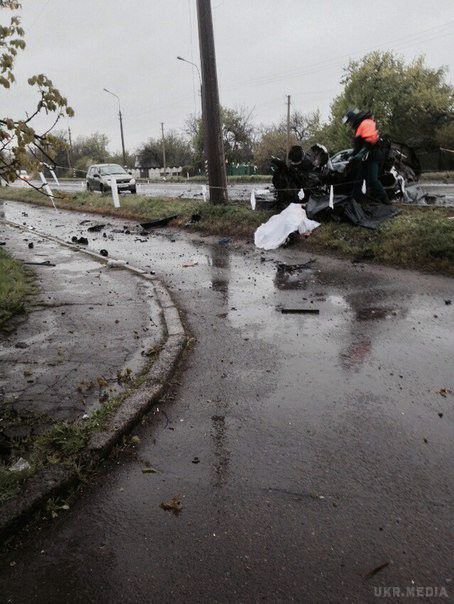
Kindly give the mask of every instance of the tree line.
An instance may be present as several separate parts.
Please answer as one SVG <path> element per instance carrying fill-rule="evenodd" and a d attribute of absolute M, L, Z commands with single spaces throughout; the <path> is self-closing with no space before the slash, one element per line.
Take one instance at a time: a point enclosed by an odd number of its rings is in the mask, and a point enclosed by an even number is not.
<path fill-rule="evenodd" d="M 427 66 L 423 57 L 418 57 L 408 63 L 401 57 L 390 52 L 377 51 L 368 54 L 358 61 L 351 61 L 344 70 L 341 93 L 331 102 L 329 118 L 323 123 L 319 111 L 307 113 L 297 110 L 290 112 L 290 144 L 300 144 L 306 149 L 316 142 L 324 144 L 332 152 L 347 148 L 351 145 L 351 133 L 342 122 L 342 117 L 349 107 L 370 110 L 376 118 L 382 133 L 396 141 L 408 144 L 417 150 L 428 152 L 440 148 L 454 149 L 454 87 L 447 82 L 447 71 L 446 67 L 434 68 Z M 231 164 L 253 163 L 261 175 L 269 172 L 271 155 L 285 157 L 287 138 L 287 126 L 285 118 L 271 125 L 254 125 L 250 110 L 222 107 L 223 135 L 226 161 Z M 185 128 L 181 132 L 171 131 L 164 138 L 168 166 L 181 166 L 191 175 L 204 172 L 204 139 L 201 119 L 193 116 L 187 119 Z M 70 160 L 74 169 L 85 170 L 90 163 L 106 162 L 122 163 L 121 153 L 113 155 L 108 152 L 109 140 L 105 134 L 97 133 L 77 138 L 72 147 Z M 127 156 L 127 166 L 162 167 L 162 138 L 150 138 L 133 153 Z M 63 143 L 55 156 L 56 164 L 68 166 L 68 153 Z M 64 143 L 65 132 L 55 134 Z"/>

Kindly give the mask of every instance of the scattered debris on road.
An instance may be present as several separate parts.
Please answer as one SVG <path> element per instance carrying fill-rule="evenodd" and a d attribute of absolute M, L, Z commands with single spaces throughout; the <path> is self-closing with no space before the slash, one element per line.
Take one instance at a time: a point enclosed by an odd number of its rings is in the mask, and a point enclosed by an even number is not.
<path fill-rule="evenodd" d="M 108 257 L 108 251 L 105 249 L 101 249 L 100 251 L 100 255 L 104 257 Z"/>
<path fill-rule="evenodd" d="M 294 264 L 292 265 L 284 263 L 278 262 L 276 264 L 278 271 L 292 272 L 309 269 L 311 268 L 312 264 L 316 262 L 316 258 L 312 258 L 305 263 L 299 264 Z"/>
<path fill-rule="evenodd" d="M 99 232 L 105 228 L 106 226 L 106 224 L 95 224 L 95 225 L 88 227 L 87 230 L 89 232 Z"/>
<path fill-rule="evenodd" d="M 23 472 L 21 471 L 29 470 L 31 467 L 30 463 L 26 460 L 21 457 L 8 469 L 12 472 Z"/>
<path fill-rule="evenodd" d="M 181 497 L 177 495 L 173 497 L 173 498 L 166 502 L 162 501 L 160 504 L 160 506 L 163 510 L 167 511 L 171 511 L 176 515 L 177 515 L 181 512 L 182 508 L 182 504 Z"/>
<path fill-rule="evenodd" d="M 38 266 L 55 267 L 56 265 L 48 260 L 40 262 L 36 262 L 28 261 L 24 262 L 24 264 L 34 266 Z"/>
<path fill-rule="evenodd" d="M 142 473 L 147 474 L 154 474 L 158 472 L 157 470 L 150 465 L 144 465 L 141 469 Z"/>
<path fill-rule="evenodd" d="M 154 220 L 149 222 L 141 223 L 140 224 L 141 227 L 146 230 L 153 228 L 162 226 L 166 226 L 173 220 L 177 219 L 180 216 L 176 214 L 170 216 L 159 219 Z"/>
<path fill-rule="evenodd" d="M 81 245 L 88 245 L 88 240 L 86 237 L 80 236 L 82 237 L 73 236 L 71 239 L 72 242 Z"/>
<path fill-rule="evenodd" d="M 277 309 L 283 314 L 318 314 L 320 313 L 319 309 L 313 308 L 281 308 L 283 307 Z"/>
<path fill-rule="evenodd" d="M 389 566 L 390 563 L 391 562 L 387 561 L 382 564 L 376 567 L 370 571 L 364 576 L 365 580 L 369 579 L 373 577 L 384 569 Z"/>

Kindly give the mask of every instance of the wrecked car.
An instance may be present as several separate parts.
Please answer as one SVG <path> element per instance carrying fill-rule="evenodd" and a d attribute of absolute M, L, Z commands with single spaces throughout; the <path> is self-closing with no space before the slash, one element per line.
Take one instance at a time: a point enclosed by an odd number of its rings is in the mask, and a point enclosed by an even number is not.
<path fill-rule="evenodd" d="M 291 148 L 288 162 L 273 156 L 271 160 L 272 180 L 274 188 L 266 196 L 258 195 L 257 202 L 262 206 L 279 213 L 293 203 L 303 204 L 309 220 L 334 220 L 338 222 L 346 221 L 365 228 L 375 229 L 385 220 L 394 216 L 400 212 L 398 208 L 381 204 L 367 198 L 360 204 L 352 198 L 353 175 L 349 164 L 353 149 L 342 150 L 331 157 L 326 147 L 320 144 L 314 144 L 307 153 L 298 144 Z M 382 138 L 382 147 L 385 156 L 379 177 L 390 199 L 398 199 L 407 202 L 417 202 L 422 198 L 416 194 L 419 188 L 417 184 L 421 171 L 420 164 L 413 150 L 408 146 Z"/>
<path fill-rule="evenodd" d="M 352 149 L 343 150 L 330 157 L 327 148 L 320 144 L 314 144 L 307 153 L 303 152 L 300 158 L 295 146 L 293 158 L 289 153 L 289 163 L 275 157 L 271 159 L 272 181 L 274 186 L 275 208 L 280 211 L 290 203 L 299 201 L 298 194 L 303 188 L 305 201 L 311 196 L 321 196 L 328 195 L 332 185 L 334 195 L 351 195 L 353 177 L 350 169 L 349 162 L 353 153 Z M 399 199 L 403 197 L 407 186 L 417 182 L 421 173 L 421 167 L 414 151 L 406 145 L 392 142 L 388 139 L 383 139 L 382 143 L 385 157 L 379 178 L 391 199 Z"/>

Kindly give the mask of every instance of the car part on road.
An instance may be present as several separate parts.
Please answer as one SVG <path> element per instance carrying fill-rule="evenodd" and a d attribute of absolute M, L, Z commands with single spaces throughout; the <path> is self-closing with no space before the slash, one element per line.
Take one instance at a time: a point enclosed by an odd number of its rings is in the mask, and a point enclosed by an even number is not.
<path fill-rule="evenodd" d="M 40 262 L 35 262 L 29 261 L 23 263 L 27 265 L 38 266 L 55 267 L 56 265 L 52 263 L 48 260 Z"/>
<path fill-rule="evenodd" d="M 319 309 L 313 308 L 281 308 L 283 307 L 277 309 L 283 314 L 318 314 L 320 313 Z"/>
<path fill-rule="evenodd" d="M 140 226 L 145 230 L 157 227 L 164 226 L 168 225 L 171 221 L 176 219 L 180 216 L 178 215 L 172 215 L 170 216 L 148 222 L 142 223 L 140 223 Z"/>
<path fill-rule="evenodd" d="M 337 222 L 349 222 L 355 225 L 370 229 L 376 229 L 384 221 L 395 216 L 401 212 L 400 209 L 384 204 L 376 203 L 360 204 L 351 197 L 334 196 L 332 210 L 329 205 L 329 195 L 325 195 L 320 197 L 311 197 L 306 205 L 306 211 L 309 218 L 323 221 L 332 219 Z"/>
<path fill-rule="evenodd" d="M 95 224 L 95 225 L 88 227 L 87 230 L 89 232 L 99 232 L 106 227 L 106 224 Z"/>

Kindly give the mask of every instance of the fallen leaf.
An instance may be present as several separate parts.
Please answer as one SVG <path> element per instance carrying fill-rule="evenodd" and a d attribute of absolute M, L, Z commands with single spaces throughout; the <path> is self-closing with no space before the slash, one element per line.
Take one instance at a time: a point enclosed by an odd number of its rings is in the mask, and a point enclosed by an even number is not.
<path fill-rule="evenodd" d="M 382 570 L 389 566 L 390 562 L 388 561 L 376 567 L 370 571 L 365 575 L 365 579 L 369 579 L 376 575 L 377 574 Z"/>
<path fill-rule="evenodd" d="M 166 511 L 171 511 L 176 515 L 177 515 L 181 512 L 182 508 L 182 504 L 180 496 L 177 495 L 173 497 L 173 498 L 166 502 L 161 502 L 160 505 L 161 508 Z"/>

